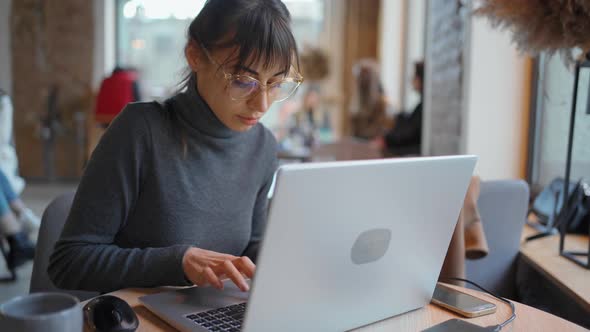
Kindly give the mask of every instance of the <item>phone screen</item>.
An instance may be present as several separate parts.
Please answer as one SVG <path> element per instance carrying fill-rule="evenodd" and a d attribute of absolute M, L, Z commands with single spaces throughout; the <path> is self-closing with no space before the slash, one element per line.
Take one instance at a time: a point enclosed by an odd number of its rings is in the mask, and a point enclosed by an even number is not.
<path fill-rule="evenodd" d="M 476 332 L 489 331 L 485 328 L 459 319 L 451 319 L 432 327 L 422 331 L 423 332 Z"/>
<path fill-rule="evenodd" d="M 493 304 L 480 299 L 470 295 L 457 291 L 448 288 L 443 286 L 437 285 L 433 297 L 434 299 L 465 311 L 471 312 L 489 308 L 494 306 Z"/>

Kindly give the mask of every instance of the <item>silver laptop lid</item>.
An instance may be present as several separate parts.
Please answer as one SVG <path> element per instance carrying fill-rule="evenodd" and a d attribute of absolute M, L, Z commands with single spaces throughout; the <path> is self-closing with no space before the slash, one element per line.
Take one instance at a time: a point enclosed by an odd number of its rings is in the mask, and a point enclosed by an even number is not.
<path fill-rule="evenodd" d="M 286 165 L 279 169 L 265 236 L 250 297 L 243 332 L 279 331 L 344 331 L 422 307 L 430 301 L 477 158 L 473 156 L 395 159 Z"/>

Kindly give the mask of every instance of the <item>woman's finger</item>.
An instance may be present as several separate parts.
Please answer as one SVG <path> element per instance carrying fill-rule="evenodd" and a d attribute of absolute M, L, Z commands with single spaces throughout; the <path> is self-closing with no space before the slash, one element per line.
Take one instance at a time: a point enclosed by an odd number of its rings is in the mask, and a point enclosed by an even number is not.
<path fill-rule="evenodd" d="M 220 290 L 223 289 L 223 284 L 211 267 L 206 267 L 203 272 L 204 275 L 207 281 L 214 287 Z"/>
<path fill-rule="evenodd" d="M 238 270 L 245 274 L 248 278 L 253 278 L 256 267 L 256 265 L 251 261 L 249 257 L 245 256 L 233 260 L 234 265 L 238 268 Z"/>
<path fill-rule="evenodd" d="M 246 281 L 240 272 L 232 262 L 228 260 L 223 263 L 223 267 L 225 271 L 225 274 L 237 285 L 240 290 L 244 291 L 248 291 L 249 287 Z"/>

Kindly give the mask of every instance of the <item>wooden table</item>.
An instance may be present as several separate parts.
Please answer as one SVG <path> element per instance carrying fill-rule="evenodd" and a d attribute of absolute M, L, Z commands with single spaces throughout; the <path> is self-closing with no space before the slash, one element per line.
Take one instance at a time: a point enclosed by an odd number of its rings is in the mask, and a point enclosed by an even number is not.
<path fill-rule="evenodd" d="M 522 242 L 520 252 L 522 259 L 540 273 L 556 285 L 569 297 L 573 299 L 585 309 L 585 311 L 590 312 L 590 270 L 584 268 L 559 255 L 559 235 L 552 235 L 541 239 L 537 239 L 529 242 Z M 565 250 L 588 251 L 588 236 L 580 235 L 567 235 L 565 242 Z M 531 227 L 526 224 L 523 233 L 523 238 L 538 233 Z"/>
<path fill-rule="evenodd" d="M 452 318 L 457 318 L 456 315 L 439 307 L 430 304 L 423 308 L 360 328 L 353 331 L 419 331 Z M 525 305 L 515 302 L 517 316 L 516 320 L 506 327 L 505 331 L 552 331 L 566 332 L 571 331 L 586 331 L 584 328 L 557 317 Z M 127 301 L 138 315 L 140 322 L 138 331 L 176 331 L 172 327 L 154 315 L 139 303 L 138 297 L 148 294 L 156 293 L 166 289 L 130 289 L 122 290 L 110 293 Z M 510 317 L 511 310 L 508 305 L 480 292 L 454 286 L 452 286 L 497 304 L 497 310 L 494 314 L 467 320 L 473 323 L 484 326 L 495 325 L 501 323 Z"/>

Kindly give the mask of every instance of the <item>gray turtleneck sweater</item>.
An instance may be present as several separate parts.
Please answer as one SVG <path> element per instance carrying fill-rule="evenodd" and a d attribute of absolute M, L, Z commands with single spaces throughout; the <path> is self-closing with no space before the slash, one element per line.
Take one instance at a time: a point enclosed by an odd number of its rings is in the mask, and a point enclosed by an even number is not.
<path fill-rule="evenodd" d="M 276 166 L 276 142 L 272 134 L 260 124 L 245 132 L 235 132 L 222 124 L 194 88 L 169 99 L 162 107 L 156 103 L 136 103 L 128 105 L 110 126 L 94 151 L 79 185 L 67 222 L 51 256 L 48 271 L 56 287 L 105 292 L 129 287 L 178 286 L 188 285 L 182 269 L 182 258 L 186 250 L 191 246 L 228 254 L 254 256 L 266 222 L 267 195 Z"/>

